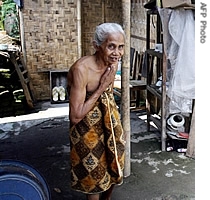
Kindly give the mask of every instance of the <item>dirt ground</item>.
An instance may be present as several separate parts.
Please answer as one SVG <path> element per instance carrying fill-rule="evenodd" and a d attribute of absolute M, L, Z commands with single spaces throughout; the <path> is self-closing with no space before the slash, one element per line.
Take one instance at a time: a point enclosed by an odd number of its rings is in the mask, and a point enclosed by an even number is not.
<path fill-rule="evenodd" d="M 195 160 L 191 158 L 186 157 L 184 153 L 170 152 L 160 152 L 160 136 L 157 130 L 153 129 L 152 132 L 146 132 L 146 124 L 145 120 L 139 118 L 137 112 L 131 113 L 131 175 L 124 179 L 124 183 L 120 186 L 116 186 L 113 195 L 112 200 L 195 200 Z M 50 118 L 21 132 L 18 134 L 8 133 L 7 137 L 0 139 L 0 159 L 13 159 L 28 163 L 38 170 L 45 179 L 49 187 L 52 200 L 86 200 L 85 195 L 71 190 L 70 186 L 69 159 L 68 116 L 60 117 Z"/>

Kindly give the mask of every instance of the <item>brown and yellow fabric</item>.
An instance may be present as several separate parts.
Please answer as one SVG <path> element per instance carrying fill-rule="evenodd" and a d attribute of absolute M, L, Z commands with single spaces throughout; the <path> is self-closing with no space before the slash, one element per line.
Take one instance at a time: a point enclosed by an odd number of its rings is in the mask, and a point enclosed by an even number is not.
<path fill-rule="evenodd" d="M 93 193 L 99 193 L 108 190 L 112 184 L 121 184 L 123 180 L 124 156 L 125 144 L 120 118 L 111 88 L 108 88 L 101 96 L 96 103 L 92 110 L 88 113 L 84 119 L 74 126 L 70 127 L 70 144 L 71 152 L 70 150 L 71 164 L 71 183 L 72 189 L 86 193 L 92 194 Z M 87 99 L 90 95 L 92 94 L 87 94 Z"/>

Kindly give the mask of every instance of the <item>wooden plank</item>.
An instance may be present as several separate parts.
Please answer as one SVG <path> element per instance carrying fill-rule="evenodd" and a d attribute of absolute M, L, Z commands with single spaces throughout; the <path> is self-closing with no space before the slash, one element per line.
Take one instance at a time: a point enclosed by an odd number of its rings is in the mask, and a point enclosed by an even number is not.
<path fill-rule="evenodd" d="M 157 88 L 154 88 L 148 85 L 147 87 L 147 91 L 148 91 L 154 95 L 159 99 L 161 99 L 161 93 L 160 93 L 155 89 Z"/>
<path fill-rule="evenodd" d="M 186 154 L 188 157 L 195 158 L 195 107 L 194 105 L 193 111 L 191 123 L 189 137 L 188 141 L 187 150 Z"/>
<path fill-rule="evenodd" d="M 26 98 L 27 103 L 30 108 L 33 108 L 34 107 L 33 102 L 31 98 L 31 96 L 30 92 L 28 88 L 28 86 L 25 80 L 19 67 L 17 61 L 13 52 L 11 52 L 10 55 L 10 59 L 14 66 L 20 79 L 21 84 L 23 88 L 24 93 Z"/>
<path fill-rule="evenodd" d="M 146 41 L 146 38 L 144 37 L 139 36 L 135 35 L 131 35 L 132 38 L 135 38 L 141 40 Z M 151 44 L 152 43 L 155 43 L 155 40 L 154 39 L 150 39 Z"/>
<path fill-rule="evenodd" d="M 166 137 L 167 139 L 166 130 L 166 75 L 167 65 L 167 61 L 165 52 L 164 51 L 163 57 L 163 61 L 162 78 L 162 94 L 161 111 L 161 128 L 162 126 L 161 135 L 161 147 L 162 151 L 166 151 Z M 163 41 L 166 42 L 168 41 Z"/>
<path fill-rule="evenodd" d="M 35 93 L 33 85 L 31 81 L 31 78 L 29 73 L 28 72 L 27 67 L 25 63 L 24 56 L 23 58 L 23 53 L 20 52 L 20 60 L 24 69 L 24 71 L 22 71 L 22 75 L 24 75 L 26 73 L 28 81 L 25 83 L 29 83 L 27 84 L 30 95 L 31 98 L 33 102 L 36 102 L 35 96 L 34 93 Z"/>

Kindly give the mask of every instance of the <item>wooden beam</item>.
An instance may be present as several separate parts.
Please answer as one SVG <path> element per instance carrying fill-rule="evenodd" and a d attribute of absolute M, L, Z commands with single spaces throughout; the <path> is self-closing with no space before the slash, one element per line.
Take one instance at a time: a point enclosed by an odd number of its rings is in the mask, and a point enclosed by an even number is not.
<path fill-rule="evenodd" d="M 131 38 L 140 39 L 138 40 L 146 41 L 146 38 L 144 37 L 139 36 L 135 35 L 131 35 Z M 152 43 L 156 43 L 154 39 L 152 39 L 148 40 Z"/>
<path fill-rule="evenodd" d="M 121 105 L 121 110 L 122 124 L 124 132 L 126 142 L 125 151 L 125 161 L 124 176 L 127 177 L 130 175 L 131 168 L 130 165 L 130 152 L 131 154 L 130 147 L 130 97 L 130 90 L 129 86 L 130 72 L 130 10 L 131 4 L 130 0 L 122 0 L 122 6 L 123 26 L 126 35 L 125 42 L 125 52 L 122 60 L 122 64 L 121 91 L 121 100 L 122 98 Z"/>
<path fill-rule="evenodd" d="M 194 105 L 193 112 L 191 121 L 190 130 L 188 142 L 186 155 L 189 157 L 194 158 L 195 158 L 195 107 Z"/>

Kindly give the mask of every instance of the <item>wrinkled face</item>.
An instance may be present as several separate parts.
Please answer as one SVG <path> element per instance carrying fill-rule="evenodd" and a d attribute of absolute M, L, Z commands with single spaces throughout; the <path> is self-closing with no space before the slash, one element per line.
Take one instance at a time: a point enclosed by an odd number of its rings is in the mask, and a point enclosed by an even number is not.
<path fill-rule="evenodd" d="M 120 33 L 112 33 L 114 34 L 109 34 L 105 42 L 103 42 L 99 48 L 100 55 L 103 60 L 107 66 L 112 64 L 117 65 L 118 62 L 121 57 L 123 56 L 124 52 L 124 36 Z"/>

